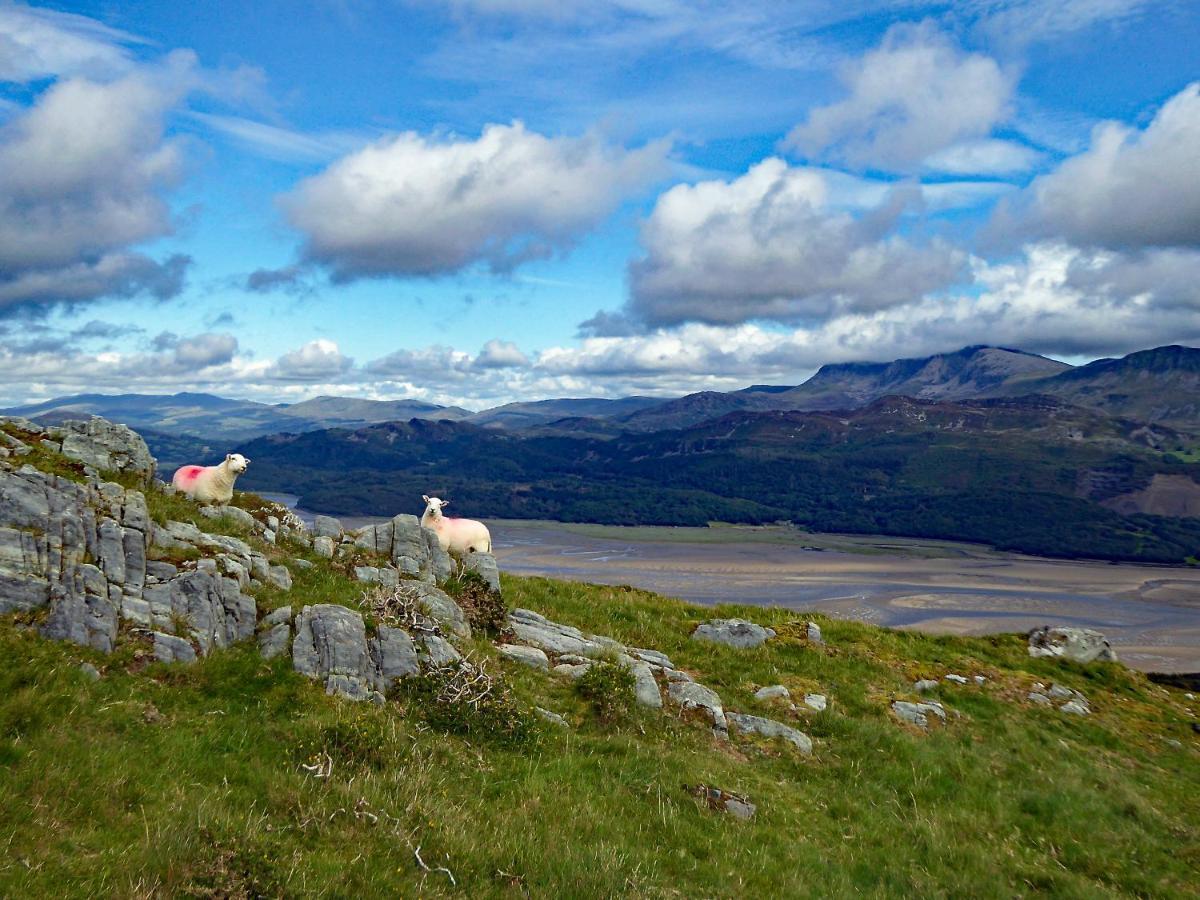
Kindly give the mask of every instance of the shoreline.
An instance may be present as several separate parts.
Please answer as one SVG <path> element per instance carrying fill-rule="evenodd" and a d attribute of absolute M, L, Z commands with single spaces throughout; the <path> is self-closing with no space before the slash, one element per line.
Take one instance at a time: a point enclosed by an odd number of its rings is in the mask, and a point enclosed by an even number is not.
<path fill-rule="evenodd" d="M 1200 568 L 1048 558 L 996 551 L 984 545 L 918 538 L 807 533 L 782 526 L 717 526 L 712 528 L 595 525 L 524 520 L 489 520 L 502 572 L 613 585 L 626 584 L 707 606 L 728 602 L 808 610 L 889 627 L 945 634 L 971 635 L 1023 631 L 1045 624 L 1075 625 L 1104 631 L 1124 663 L 1144 671 L 1200 672 Z M 383 521 L 385 517 L 345 517 L 347 528 Z M 296 497 L 274 494 L 271 498 L 294 505 Z M 315 513 L 300 509 L 302 518 Z"/>

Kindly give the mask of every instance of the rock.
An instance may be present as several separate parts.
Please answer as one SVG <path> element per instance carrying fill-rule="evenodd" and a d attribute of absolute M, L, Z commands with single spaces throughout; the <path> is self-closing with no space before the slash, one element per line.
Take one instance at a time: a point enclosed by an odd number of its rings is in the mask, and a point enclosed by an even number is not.
<path fill-rule="evenodd" d="M 1053 701 L 1045 694 L 1038 691 L 1032 691 L 1027 694 L 1027 700 L 1036 704 L 1046 706 L 1051 706 Z"/>
<path fill-rule="evenodd" d="M 436 622 L 448 634 L 458 638 L 469 639 L 472 633 L 464 612 L 455 600 L 435 585 L 419 582 L 407 582 L 404 588 L 416 598 L 427 615 Z"/>
<path fill-rule="evenodd" d="M 768 701 L 776 699 L 790 700 L 790 691 L 783 685 L 774 685 L 761 688 L 755 693 L 755 699 L 762 701 Z"/>
<path fill-rule="evenodd" d="M 380 579 L 380 571 L 378 567 L 372 566 L 356 566 L 354 569 L 354 577 L 356 581 L 367 583 L 379 583 Z"/>
<path fill-rule="evenodd" d="M 940 683 L 938 681 L 929 679 L 923 679 L 916 682 L 915 681 L 914 688 L 918 693 L 925 693 L 937 689 Z"/>
<path fill-rule="evenodd" d="M 508 628 L 521 643 L 537 647 L 553 655 L 574 654 L 592 659 L 604 656 L 610 652 L 606 646 L 586 636 L 578 629 L 549 621 L 542 616 L 529 610 L 515 609 L 508 616 Z"/>
<path fill-rule="evenodd" d="M 1090 711 L 1086 704 L 1077 699 L 1073 699 L 1059 707 L 1060 711 L 1065 713 L 1079 715 L 1089 715 Z"/>
<path fill-rule="evenodd" d="M 567 677 L 573 680 L 577 680 L 590 669 L 592 663 L 585 663 L 581 664 L 558 664 L 553 667 L 553 671 L 558 675 Z"/>
<path fill-rule="evenodd" d="M 167 663 L 177 662 L 186 663 L 192 663 L 196 661 L 197 655 L 194 647 L 189 641 L 177 636 L 155 631 L 152 635 L 153 639 L 153 651 L 155 656 L 159 661 Z"/>
<path fill-rule="evenodd" d="M 658 666 L 665 669 L 674 669 L 673 663 L 667 656 L 659 651 L 635 648 L 629 648 L 627 652 L 632 656 L 641 660 L 653 666 Z"/>
<path fill-rule="evenodd" d="M 824 644 L 820 627 L 816 622 L 808 622 L 806 630 L 807 638 L 810 643 L 817 644 Z"/>
<path fill-rule="evenodd" d="M 313 562 L 302 558 L 292 558 L 291 563 L 296 567 L 305 570 L 309 570 L 315 567 Z"/>
<path fill-rule="evenodd" d="M 692 634 L 692 639 L 718 643 L 739 649 L 747 649 L 759 646 L 769 639 L 775 636 L 775 631 L 745 620 L 737 619 L 711 620 L 698 626 Z"/>
<path fill-rule="evenodd" d="M 509 644 L 498 645 L 498 650 L 503 657 L 534 668 L 549 669 L 549 660 L 545 653 L 538 648 Z"/>
<path fill-rule="evenodd" d="M 634 675 L 635 682 L 634 687 L 635 699 L 638 704 L 649 708 L 660 709 L 663 705 L 662 695 L 657 682 L 650 667 L 645 661 L 633 661 L 629 667 Z"/>
<path fill-rule="evenodd" d="M 341 522 L 336 518 L 324 515 L 319 515 L 315 517 L 311 530 L 314 537 L 327 537 L 335 541 L 339 541 L 343 534 L 343 530 Z"/>
<path fill-rule="evenodd" d="M 809 737 L 796 729 L 782 723 L 761 717 L 732 712 L 726 712 L 726 718 L 739 732 L 757 734 L 765 737 L 784 740 L 791 744 L 803 754 L 811 754 L 813 745 Z"/>
<path fill-rule="evenodd" d="M 248 512 L 238 507 L 226 505 L 218 506 L 200 506 L 200 514 L 208 518 L 215 519 L 225 518 L 246 529 L 255 529 L 258 525 L 257 520 Z"/>
<path fill-rule="evenodd" d="M 258 636 L 258 645 L 261 656 L 265 659 L 272 659 L 286 653 L 288 649 L 288 644 L 291 637 L 291 627 L 290 622 L 285 622 L 272 626 Z"/>
<path fill-rule="evenodd" d="M 101 677 L 100 671 L 92 664 L 88 662 L 83 662 L 79 667 L 80 672 L 87 678 L 92 681 L 98 681 Z"/>
<path fill-rule="evenodd" d="M 420 661 L 416 647 L 410 635 L 402 629 L 385 626 L 380 626 L 376 637 L 369 642 L 369 648 L 378 673 L 378 686 L 385 691 L 394 685 L 396 680 L 418 674 L 420 670 Z"/>
<path fill-rule="evenodd" d="M 570 728 L 569 723 L 563 716 L 541 707 L 535 706 L 534 709 L 536 714 L 544 720 L 559 727 Z"/>
<path fill-rule="evenodd" d="M 721 699 L 717 693 L 697 682 L 675 681 L 668 684 L 668 698 L 676 705 L 686 711 L 699 710 L 709 719 L 718 734 L 723 735 L 727 733 L 728 724 Z"/>
<path fill-rule="evenodd" d="M 419 648 L 418 657 L 423 663 L 433 666 L 443 666 L 458 662 L 462 658 L 460 653 L 444 638 L 438 635 L 426 633 L 419 633 L 416 638 Z"/>
<path fill-rule="evenodd" d="M 331 603 L 303 607 L 297 619 L 296 634 L 293 644 L 293 663 L 295 670 L 308 677 L 324 680 L 327 694 L 336 694 L 357 700 L 370 699 L 377 679 L 376 670 L 367 646 L 365 625 L 360 613 Z"/>
<path fill-rule="evenodd" d="M 269 582 L 276 587 L 285 591 L 289 591 L 292 586 L 292 577 L 290 572 L 284 565 L 275 565 L 270 567 L 269 572 Z"/>
<path fill-rule="evenodd" d="M 146 561 L 146 573 L 148 577 L 160 581 L 167 581 L 174 577 L 178 574 L 178 568 L 174 565 L 167 562 L 152 560 Z"/>
<path fill-rule="evenodd" d="M 747 801 L 731 797 L 725 800 L 725 810 L 736 818 L 743 820 L 749 820 L 753 818 L 756 812 L 756 806 Z"/>
<path fill-rule="evenodd" d="M 1031 657 L 1060 657 L 1083 663 L 1095 661 L 1117 661 L 1117 656 L 1102 633 L 1091 629 L 1068 627 L 1054 627 L 1044 626 L 1030 632 L 1028 638 L 1028 652 Z"/>
<path fill-rule="evenodd" d="M 1053 683 L 1049 690 L 1048 695 L 1051 699 L 1065 699 L 1073 696 L 1073 691 L 1057 683 Z"/>
<path fill-rule="evenodd" d="M 282 606 L 265 615 L 260 623 L 260 627 L 265 628 L 270 628 L 278 625 L 284 623 L 290 624 L 292 619 L 292 608 L 289 606 Z"/>
<path fill-rule="evenodd" d="M 87 421 L 67 421 L 62 423 L 62 455 L 99 470 L 135 475 L 143 484 L 149 485 L 153 479 L 156 463 L 143 439 L 127 427 L 96 416 Z"/>
<path fill-rule="evenodd" d="M 693 682 L 694 678 L 689 674 L 681 670 L 673 669 L 664 669 L 663 672 L 669 683 L 678 681 L 685 682 Z"/>
<path fill-rule="evenodd" d="M 699 785 L 688 790 L 705 803 L 712 810 L 726 812 L 739 819 L 748 820 L 755 816 L 756 806 L 746 797 L 704 785 Z"/>
<path fill-rule="evenodd" d="M 443 582 L 448 579 L 452 571 L 449 557 L 439 544 L 436 535 L 430 530 L 422 528 L 417 517 L 409 514 L 401 514 L 394 517 L 386 526 L 376 526 L 376 544 L 384 537 L 391 536 L 390 549 L 381 548 L 376 552 L 388 552 L 392 564 L 404 575 L 435 584 Z"/>
<path fill-rule="evenodd" d="M 969 683 L 967 678 L 963 676 L 955 674 L 948 674 L 944 677 L 944 681 L 948 681 L 956 684 L 965 685 Z"/>
<path fill-rule="evenodd" d="M 331 559 L 334 557 L 336 545 L 332 537 L 326 536 L 318 536 L 313 539 L 313 549 L 316 554 L 324 558 Z"/>
<path fill-rule="evenodd" d="M 168 620 L 173 617 L 182 617 L 188 621 L 192 638 L 198 643 L 202 652 L 206 654 L 214 647 L 224 647 L 253 635 L 257 621 L 257 608 L 254 598 L 243 594 L 236 580 L 200 571 L 183 573 L 166 584 L 147 586 L 144 595 L 155 614 Z"/>
<path fill-rule="evenodd" d="M 466 570 L 477 573 L 487 584 L 490 591 L 496 594 L 500 594 L 501 590 L 497 563 L 495 557 L 489 553 L 476 552 L 467 554 L 463 561 L 463 565 Z"/>
<path fill-rule="evenodd" d="M 984 676 L 980 675 L 976 675 L 972 677 L 976 685 L 982 686 L 987 680 Z"/>
<path fill-rule="evenodd" d="M 818 694 L 806 694 L 803 701 L 806 706 L 816 711 L 824 711 L 827 707 L 827 699 L 824 695 Z"/>
<path fill-rule="evenodd" d="M 928 702 L 918 703 L 903 701 L 894 701 L 891 706 L 893 713 L 903 721 L 924 729 L 928 729 L 928 716 L 932 714 L 944 722 L 946 718 L 944 709 L 940 704 Z"/>

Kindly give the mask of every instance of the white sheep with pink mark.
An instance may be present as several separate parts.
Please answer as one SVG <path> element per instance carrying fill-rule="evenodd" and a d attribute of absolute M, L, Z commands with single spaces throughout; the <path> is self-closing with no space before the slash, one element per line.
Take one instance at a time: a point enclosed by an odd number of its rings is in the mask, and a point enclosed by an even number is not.
<path fill-rule="evenodd" d="M 240 454 L 228 454 L 223 462 L 215 466 L 187 465 L 179 468 L 174 474 L 172 483 L 176 489 L 197 501 L 209 503 L 226 504 L 232 500 L 233 487 L 237 477 L 246 470 L 250 461 Z"/>
<path fill-rule="evenodd" d="M 437 535 L 440 546 L 451 554 L 461 557 L 473 552 L 483 552 L 490 553 L 492 547 L 490 533 L 484 524 L 476 520 L 446 517 L 441 511 L 450 501 L 422 495 L 427 507 L 421 519 L 421 525 L 433 531 Z"/>

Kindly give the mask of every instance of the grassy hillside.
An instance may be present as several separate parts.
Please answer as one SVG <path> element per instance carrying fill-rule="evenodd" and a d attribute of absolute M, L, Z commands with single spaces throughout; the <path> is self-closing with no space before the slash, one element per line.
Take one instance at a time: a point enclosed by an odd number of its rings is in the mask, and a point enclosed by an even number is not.
<path fill-rule="evenodd" d="M 134 642 L 112 657 L 39 639 L 6 621 L 0 631 L 0 896 L 266 897 L 371 896 L 555 897 L 940 896 L 1189 896 L 1200 879 L 1200 751 L 1185 697 L 1116 664 L 1081 666 L 1029 659 L 1018 635 L 966 640 L 895 632 L 818 617 L 827 646 L 808 645 L 789 611 L 726 607 L 717 611 L 775 625 L 782 637 L 756 650 L 738 651 L 689 641 L 691 627 L 714 612 L 638 591 L 505 577 L 507 602 L 635 645 L 658 648 L 723 696 L 727 707 L 792 722 L 815 738 L 815 754 L 800 758 L 781 745 L 739 737 L 723 745 L 703 725 L 672 713 L 628 712 L 603 721 L 564 678 L 498 661 L 491 643 L 477 639 L 471 653 L 503 671 L 521 708 L 536 704 L 566 715 L 573 727 L 546 726 L 516 742 L 452 736 L 433 726 L 421 696 L 403 692 L 381 707 L 334 699 L 292 672 L 286 659 L 265 663 L 250 646 L 218 652 L 189 669 L 147 663 Z M 951 712 L 948 725 L 923 733 L 899 724 L 887 711 L 891 698 L 914 699 L 912 681 L 951 672 L 987 675 L 985 686 L 947 687 L 936 693 Z M 296 569 L 292 603 L 353 602 L 359 588 L 320 561 L 314 569 Z M 1080 719 L 1022 701 L 1034 681 L 1058 681 L 1089 696 L 1094 714 Z M 747 795 L 759 808 L 748 823 L 705 808 L 684 789 L 700 783 Z M 776 683 L 829 696 L 829 710 L 793 712 L 752 699 L 756 687 Z M 83 660 L 99 666 L 104 678 L 92 682 L 78 668 Z M 265 608 L 283 598 L 261 595 Z"/>

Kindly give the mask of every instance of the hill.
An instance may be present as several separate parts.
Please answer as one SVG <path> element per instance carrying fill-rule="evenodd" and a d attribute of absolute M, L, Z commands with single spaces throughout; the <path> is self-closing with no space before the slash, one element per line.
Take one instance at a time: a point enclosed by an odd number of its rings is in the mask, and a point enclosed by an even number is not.
<path fill-rule="evenodd" d="M 0 415 L 19 416 L 50 424 L 96 415 L 136 429 L 183 437 L 203 436 L 208 441 L 236 441 L 279 432 L 300 432 L 340 426 L 353 427 L 395 419 L 426 418 L 458 419 L 468 415 L 468 411 L 408 400 L 376 401 L 351 398 L 319 397 L 293 405 L 271 405 L 198 393 L 179 393 L 171 395 L 124 394 L 120 395 L 82 394 L 1 410 Z"/>
<path fill-rule="evenodd" d="M 1102 410 L 1111 414 L 1153 423 L 1162 423 L 1195 432 L 1200 430 L 1200 349 L 1173 345 L 1132 353 L 1120 359 L 1103 359 L 1048 377 L 1018 384 L 1005 384 L 993 389 L 991 393 L 1035 392 L 1057 397 L 1069 403 Z"/>
<path fill-rule="evenodd" d="M 449 595 L 422 581 L 397 578 L 395 593 L 376 593 L 356 577 L 391 570 L 416 550 L 408 538 L 373 553 L 378 530 L 350 534 L 329 556 L 294 520 L 268 532 L 279 510 L 244 492 L 217 515 L 151 485 L 145 446 L 111 428 L 89 432 L 68 459 L 51 446 L 58 436 L 5 425 L 0 480 L 0 539 L 23 552 L 0 554 L 0 570 L 8 586 L 64 576 L 58 591 L 4 595 L 0 610 L 0 897 L 171 896 L 818 896 L 1190 896 L 1200 874 L 1197 805 L 1200 745 L 1189 695 L 1114 663 L 1032 658 L 1023 634 L 964 639 L 899 632 L 787 610 L 724 605 L 709 610 L 632 589 L 504 577 L 502 599 L 468 580 L 441 580 Z M 747 619 L 768 640 L 740 649 L 693 636 L 713 616 Z M 94 476 L 77 460 L 119 451 L 123 471 Z M 56 502 L 21 504 L 35 487 Z M 362 672 L 386 679 L 363 693 Z M 54 561 L 40 550 L 62 545 Z"/>
<path fill-rule="evenodd" d="M 860 408 L 890 394 L 925 399 L 959 400 L 995 394 L 1000 389 L 1022 394 L 1018 387 L 1036 378 L 1056 374 L 1072 368 L 1066 364 L 1022 351 L 976 345 L 956 352 L 883 363 L 849 363 L 824 365 L 804 384 L 794 387 L 759 385 L 732 393 L 702 392 L 641 411 L 622 420 L 630 430 L 647 431 L 686 427 L 735 411 L 796 410 L 806 411 Z"/>
<path fill-rule="evenodd" d="M 510 403 L 472 414 L 464 419 L 472 424 L 488 427 L 507 428 L 525 428 L 546 425 L 558 420 L 583 418 L 606 419 L 628 416 L 641 409 L 661 403 L 661 399 L 646 397 L 632 396 L 618 399 L 586 398 L 573 398 L 551 399 L 539 401 Z"/>
<path fill-rule="evenodd" d="M 753 523 L 787 520 L 812 530 L 977 540 L 1000 548 L 1056 556 L 1183 562 L 1200 552 L 1200 519 L 1157 516 L 1107 508 L 1115 498 L 1139 494 L 1160 474 L 1200 482 L 1200 465 L 1176 454 L 1192 440 L 1166 427 L 1153 428 L 1041 397 L 953 402 L 886 398 L 859 410 L 836 412 L 740 412 L 690 428 L 644 434 L 598 435 L 579 429 L 527 433 L 484 429 L 462 423 L 420 421 L 256 439 L 239 448 L 255 461 L 245 478 L 247 486 L 301 495 L 303 505 L 333 513 L 385 515 L 413 508 L 423 493 L 453 498 L 466 515 L 622 524 L 702 525 L 713 520 Z"/>

